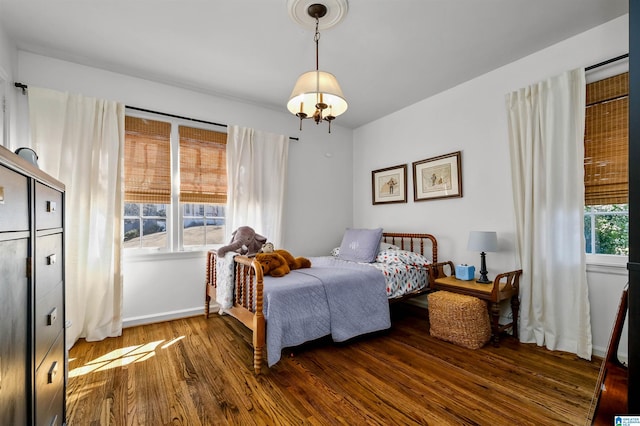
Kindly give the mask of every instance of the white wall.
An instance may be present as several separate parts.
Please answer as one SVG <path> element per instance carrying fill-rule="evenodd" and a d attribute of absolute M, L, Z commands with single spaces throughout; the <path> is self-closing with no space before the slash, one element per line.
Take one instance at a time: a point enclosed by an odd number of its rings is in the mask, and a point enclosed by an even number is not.
<path fill-rule="evenodd" d="M 2 27 L 0 27 L 0 104 L 3 98 L 6 100 L 4 115 L 0 109 L 0 145 L 11 148 L 11 140 L 15 139 L 16 117 L 17 116 L 15 112 L 17 107 L 16 102 L 18 90 L 14 89 L 13 80 L 17 67 L 17 50 L 13 42 L 7 36 Z"/>
<path fill-rule="evenodd" d="M 624 16 L 446 91 L 360 128 L 354 131 L 354 225 L 362 227 L 382 226 L 388 230 L 432 233 L 438 237 L 439 259 L 479 265 L 479 254 L 466 250 L 469 230 L 496 230 L 499 237 L 499 252 L 487 254 L 489 276 L 516 267 L 514 246 L 515 235 L 505 102 L 505 94 L 570 69 L 588 66 L 628 52 L 628 16 Z M 449 153 L 462 150 L 463 198 L 413 202 L 412 162 Z M 605 352 L 619 298 L 626 279 L 626 270 L 601 268 L 603 272 L 588 272 L 591 305 L 594 351 L 600 355 Z M 371 170 L 408 163 L 409 199 L 407 204 L 371 205 Z"/>
<path fill-rule="evenodd" d="M 340 126 L 338 120 L 332 124 L 332 134 L 327 134 L 327 126 L 306 122 L 302 132 L 298 131 L 299 121 L 284 108 L 287 94 L 283 94 L 283 105 L 279 111 L 237 101 L 196 92 L 30 53 L 21 50 L 18 54 L 19 73 L 15 79 L 25 84 L 120 101 L 128 105 L 221 123 L 239 125 L 300 138 L 290 143 L 286 201 L 284 247 L 297 255 L 313 255 L 324 254 L 337 245 L 345 228 L 352 225 L 352 131 Z M 135 259 L 125 257 L 124 274 L 124 325 L 137 324 L 202 313 L 204 298 L 205 254 L 201 252 L 139 257 Z"/>

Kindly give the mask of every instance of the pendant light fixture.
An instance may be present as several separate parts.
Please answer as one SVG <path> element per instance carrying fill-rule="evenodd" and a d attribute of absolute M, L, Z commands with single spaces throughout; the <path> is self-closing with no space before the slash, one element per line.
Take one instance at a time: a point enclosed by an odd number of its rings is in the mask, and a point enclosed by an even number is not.
<path fill-rule="evenodd" d="M 307 11 L 308 15 L 315 20 L 315 30 L 314 39 L 316 50 L 316 66 L 315 70 L 303 73 L 297 80 L 287 105 L 288 110 L 300 119 L 300 130 L 302 130 L 302 120 L 307 119 L 312 119 L 318 124 L 323 121 L 328 121 L 329 133 L 331 133 L 331 122 L 337 117 L 346 111 L 348 106 L 336 77 L 331 73 L 319 70 L 319 56 L 318 52 L 320 35 L 319 30 L 319 22 L 327 13 L 327 6 L 315 3 L 308 6 Z"/>

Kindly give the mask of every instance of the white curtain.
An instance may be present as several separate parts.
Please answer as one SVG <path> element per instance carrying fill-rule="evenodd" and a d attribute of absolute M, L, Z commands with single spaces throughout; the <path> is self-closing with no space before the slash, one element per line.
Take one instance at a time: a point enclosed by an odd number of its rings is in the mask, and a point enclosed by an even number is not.
<path fill-rule="evenodd" d="M 92 341 L 120 335 L 122 330 L 122 281 L 121 258 L 123 204 L 124 104 L 33 87 L 28 88 L 31 147 L 39 156 L 38 162 L 41 169 L 64 183 L 66 187 L 65 205 L 66 299 L 66 319 L 71 323 L 67 330 L 67 347 L 71 347 L 80 336 Z"/>
<path fill-rule="evenodd" d="M 234 125 L 228 127 L 227 152 L 228 195 L 226 218 L 227 242 L 231 237 L 231 232 L 241 226 L 250 226 L 259 234 L 263 235 L 278 248 L 282 247 L 283 239 L 282 220 L 285 196 L 289 139 L 285 136 L 255 130 Z"/>
<path fill-rule="evenodd" d="M 585 359 L 590 359 L 592 354 L 590 311 L 587 286 L 583 212 L 584 208 L 584 157 L 585 85 L 584 69 L 577 69 L 521 89 L 506 96 L 507 103 L 514 204 L 516 220 L 516 249 L 523 271 L 520 290 L 521 304 L 520 339 L 524 342 L 534 342 L 549 349 L 572 352 Z"/>

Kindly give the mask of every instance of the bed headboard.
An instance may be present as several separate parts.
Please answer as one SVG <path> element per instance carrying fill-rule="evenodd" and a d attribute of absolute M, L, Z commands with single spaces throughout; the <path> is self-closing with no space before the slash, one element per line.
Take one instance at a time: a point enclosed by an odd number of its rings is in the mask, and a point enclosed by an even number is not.
<path fill-rule="evenodd" d="M 402 249 L 418 253 L 430 259 L 433 263 L 437 263 L 437 241 L 434 235 L 419 233 L 400 233 L 384 232 L 382 236 L 382 241 L 386 243 L 396 245 Z M 431 251 L 431 255 L 429 255 L 429 248 Z"/>

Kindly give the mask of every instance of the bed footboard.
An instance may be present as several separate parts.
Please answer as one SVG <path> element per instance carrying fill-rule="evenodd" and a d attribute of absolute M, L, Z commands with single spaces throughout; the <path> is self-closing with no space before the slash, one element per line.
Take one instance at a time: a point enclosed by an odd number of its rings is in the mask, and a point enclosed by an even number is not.
<path fill-rule="evenodd" d="M 256 374 L 260 374 L 264 358 L 265 338 L 266 327 L 263 312 L 263 274 L 260 266 L 254 259 L 243 256 L 234 256 L 234 275 L 233 304 L 231 308 L 225 309 L 226 313 L 237 319 L 252 331 L 252 340 L 254 352 L 254 370 Z M 205 317 L 209 317 L 211 299 L 215 300 L 217 287 L 216 278 L 216 265 L 217 253 L 213 250 L 208 252 L 207 258 L 205 304 Z"/>

